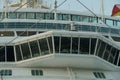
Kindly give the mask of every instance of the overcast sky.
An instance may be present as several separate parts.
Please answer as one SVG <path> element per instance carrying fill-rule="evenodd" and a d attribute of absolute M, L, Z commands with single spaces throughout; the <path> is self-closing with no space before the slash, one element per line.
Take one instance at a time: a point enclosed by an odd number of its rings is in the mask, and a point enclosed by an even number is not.
<path fill-rule="evenodd" d="M 72 10 L 84 12 L 88 12 L 89 11 L 82 6 L 82 5 L 77 2 L 77 0 L 67 0 L 63 5 L 58 8 L 58 9 L 65 10 Z M 101 2 L 100 4 L 101 0 L 79 0 L 85 5 L 86 5 L 89 9 L 98 14 L 102 13 L 101 12 Z M 115 4 L 120 4 L 120 0 L 103 0 L 104 2 L 104 11 L 105 15 L 111 15 L 112 9 Z M 52 8 L 53 6 L 54 0 L 45 0 L 45 3 L 48 4 L 52 4 Z M 0 0 L 0 9 L 3 5 L 3 1 L 5 0 Z M 58 5 L 59 4 L 65 0 L 56 0 L 58 1 Z M 19 1 L 17 0 L 11 0 L 11 1 L 15 2 L 13 1 Z"/>

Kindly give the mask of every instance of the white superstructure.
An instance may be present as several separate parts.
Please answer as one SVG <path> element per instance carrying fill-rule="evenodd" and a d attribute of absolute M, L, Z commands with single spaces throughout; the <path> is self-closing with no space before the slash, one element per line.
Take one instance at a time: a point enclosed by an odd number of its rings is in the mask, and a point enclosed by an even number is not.
<path fill-rule="evenodd" d="M 21 0 L 17 3 L 11 4 L 6 4 L 7 7 L 0 11 L 0 72 L 1 80 L 119 80 L 120 78 L 120 23 L 120 19 L 115 17 L 105 16 L 101 19 L 101 15 L 83 12 L 67 10 L 60 10 L 56 9 L 60 6 L 55 0 L 55 9 L 52 10 L 44 4 L 44 0 Z M 64 4 L 65 0 L 62 4 L 60 5 Z M 104 17 L 104 21 L 102 21 L 103 19 Z"/>

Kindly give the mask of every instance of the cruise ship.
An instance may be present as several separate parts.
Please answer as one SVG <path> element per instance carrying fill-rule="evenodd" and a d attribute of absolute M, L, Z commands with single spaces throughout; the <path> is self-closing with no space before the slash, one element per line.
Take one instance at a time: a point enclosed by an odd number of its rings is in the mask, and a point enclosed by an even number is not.
<path fill-rule="evenodd" d="M 50 6 L 45 4 L 44 0 L 21 0 L 17 2 L 11 3 L 7 0 L 1 0 L 6 2 L 4 2 L 4 6 L 2 10 L 0 10 L 0 79 L 3 80 L 120 80 L 120 17 L 103 16 L 93 13 L 88 7 L 89 13 L 77 11 L 65 10 L 58 10 L 58 7 L 63 5 L 66 0 L 61 3 L 59 3 L 55 0 L 54 5 L 54 9 L 51 10 Z M 77 2 L 85 7 L 85 5 L 81 4 L 80 0 L 75 0 Z"/>

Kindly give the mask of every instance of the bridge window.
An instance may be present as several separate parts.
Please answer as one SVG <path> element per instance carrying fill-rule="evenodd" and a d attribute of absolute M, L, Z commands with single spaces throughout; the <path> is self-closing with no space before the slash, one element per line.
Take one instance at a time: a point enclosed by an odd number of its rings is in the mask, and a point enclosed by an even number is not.
<path fill-rule="evenodd" d="M 80 38 L 80 49 L 79 50 L 80 54 L 89 54 L 89 45 L 90 39 L 86 38 Z"/>
<path fill-rule="evenodd" d="M 60 47 L 60 37 L 55 36 L 54 39 L 55 51 L 57 53 L 59 53 Z"/>
<path fill-rule="evenodd" d="M 7 61 L 11 62 L 14 61 L 15 61 L 14 53 L 13 46 L 6 46 L 7 59 Z"/>
<path fill-rule="evenodd" d="M 79 42 L 79 38 L 77 38 L 73 37 L 72 40 L 72 49 L 71 49 L 73 54 L 78 54 L 78 48 Z"/>
<path fill-rule="evenodd" d="M 50 53 L 49 50 L 47 40 L 46 38 L 42 39 L 39 39 L 39 43 L 41 52 L 41 55 L 45 55 Z"/>
<path fill-rule="evenodd" d="M 33 76 L 43 76 L 43 71 L 41 70 L 31 70 L 32 77 Z"/>
<path fill-rule="evenodd" d="M 97 50 L 97 55 L 102 58 L 104 56 L 106 45 L 106 43 L 101 41 L 102 40 L 99 40 Z"/>
<path fill-rule="evenodd" d="M 94 54 L 94 52 L 96 45 L 96 39 L 91 39 L 91 47 L 90 51 L 91 49 L 90 54 Z"/>
<path fill-rule="evenodd" d="M 61 53 L 70 53 L 71 38 L 69 37 L 61 37 L 61 51 L 60 49 Z"/>
<path fill-rule="evenodd" d="M 6 61 L 5 60 L 5 46 L 0 46 L 0 62 Z"/>
<path fill-rule="evenodd" d="M 31 43 L 30 41 L 30 46 L 32 54 L 32 57 L 40 56 L 40 50 L 39 52 L 38 42 L 36 41 L 32 41 Z"/>
<path fill-rule="evenodd" d="M 31 58 L 30 52 L 29 48 L 28 43 L 25 43 L 21 44 L 22 53 L 23 55 L 23 59 L 26 59 Z"/>
<path fill-rule="evenodd" d="M 18 61 L 22 60 L 22 56 L 21 52 L 20 45 L 15 45 L 16 55 L 16 57 L 17 61 Z"/>

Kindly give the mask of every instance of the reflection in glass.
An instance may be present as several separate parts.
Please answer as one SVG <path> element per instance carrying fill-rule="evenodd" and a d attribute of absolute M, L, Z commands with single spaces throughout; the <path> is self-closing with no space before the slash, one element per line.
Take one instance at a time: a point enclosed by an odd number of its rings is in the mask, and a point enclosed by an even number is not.
<path fill-rule="evenodd" d="M 22 54 L 21 56 L 20 46 L 19 45 L 15 45 L 16 55 L 17 61 L 23 60 L 22 59 Z"/>
<path fill-rule="evenodd" d="M 21 44 L 21 47 L 23 55 L 23 59 L 26 59 L 31 58 L 30 52 L 29 48 L 28 43 L 23 43 L 25 44 Z"/>
<path fill-rule="evenodd" d="M 32 41 L 31 43 L 30 41 L 30 46 L 32 54 L 32 57 L 40 56 L 40 51 L 39 50 L 37 41 Z"/>
<path fill-rule="evenodd" d="M 39 42 L 41 53 L 41 55 L 44 55 L 49 54 L 49 50 L 46 38 L 42 39 L 40 39 Z"/>
<path fill-rule="evenodd" d="M 50 53 L 53 53 L 53 46 L 52 37 L 48 37 L 48 39 L 47 37 L 50 49 Z"/>
<path fill-rule="evenodd" d="M 73 37 L 72 40 L 72 52 L 73 54 L 77 54 L 78 52 L 78 40 L 80 39 L 76 38 Z"/>
<path fill-rule="evenodd" d="M 70 48 L 71 38 L 69 37 L 61 37 L 61 51 L 60 49 L 61 53 L 70 53 Z"/>
<path fill-rule="evenodd" d="M 54 39 L 55 51 L 57 53 L 59 53 L 59 47 L 60 41 L 60 37 L 56 37 L 55 35 Z"/>
<path fill-rule="evenodd" d="M 80 54 L 89 54 L 89 44 L 90 40 L 89 42 L 90 39 L 86 38 L 80 38 Z"/>
<path fill-rule="evenodd" d="M 6 61 L 5 60 L 5 46 L 0 46 L 0 50 L 1 48 L 0 53 L 0 62 Z"/>
<path fill-rule="evenodd" d="M 91 39 L 91 53 L 89 54 L 94 54 L 96 43 L 96 39 Z"/>

